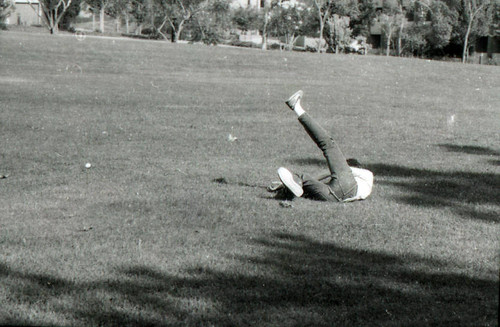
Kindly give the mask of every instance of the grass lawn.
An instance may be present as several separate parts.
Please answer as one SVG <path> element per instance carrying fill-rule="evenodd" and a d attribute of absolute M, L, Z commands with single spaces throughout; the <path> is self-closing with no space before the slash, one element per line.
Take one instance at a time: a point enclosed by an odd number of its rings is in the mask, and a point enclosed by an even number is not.
<path fill-rule="evenodd" d="M 0 32 L 0 174 L 8 177 L 0 180 L 0 324 L 94 326 L 497 326 L 500 202 L 500 68 L 390 57 L 280 52 L 132 40 Z M 316 174 L 327 170 L 321 154 L 283 102 L 298 89 L 304 89 L 303 106 L 330 131 L 337 136 L 347 156 L 357 158 L 376 174 L 374 192 L 368 200 L 351 204 L 323 203 L 298 198 L 286 206 L 265 190 L 281 165 L 298 172 Z M 230 143 L 229 133 L 239 139 Z"/>

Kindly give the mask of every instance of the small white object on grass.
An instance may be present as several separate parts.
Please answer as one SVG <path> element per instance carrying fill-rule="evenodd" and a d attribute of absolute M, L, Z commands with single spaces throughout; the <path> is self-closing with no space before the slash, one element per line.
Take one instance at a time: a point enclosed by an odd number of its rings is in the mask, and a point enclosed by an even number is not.
<path fill-rule="evenodd" d="M 448 117 L 447 122 L 448 126 L 451 127 L 455 124 L 456 120 L 456 118 L 455 120 L 456 116 L 457 115 L 453 114 L 452 115 Z"/>
<path fill-rule="evenodd" d="M 236 137 L 231 134 L 228 135 L 228 140 L 229 142 L 233 142 L 237 140 L 238 138 Z"/>
<path fill-rule="evenodd" d="M 92 167 L 91 163 L 86 163 L 85 166 L 85 168 L 90 169 Z"/>

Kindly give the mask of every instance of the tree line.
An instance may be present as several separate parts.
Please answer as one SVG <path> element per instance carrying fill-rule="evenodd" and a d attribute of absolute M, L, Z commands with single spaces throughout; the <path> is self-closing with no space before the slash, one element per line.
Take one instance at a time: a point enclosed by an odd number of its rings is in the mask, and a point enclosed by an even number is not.
<path fill-rule="evenodd" d="M 431 57 L 458 53 L 466 63 L 471 51 L 479 38 L 497 33 L 499 28 L 500 0 L 299 0 L 295 1 L 275 0 L 261 0 L 258 7 L 231 7 L 231 0 L 39 0 L 41 8 L 41 17 L 51 33 L 57 33 L 60 28 L 69 28 L 83 6 L 100 18 L 98 31 L 105 33 L 104 16 L 111 17 L 129 33 L 130 25 L 134 24 L 134 32 L 176 42 L 183 37 L 208 44 L 216 44 L 237 38 L 237 31 L 259 31 L 262 49 L 267 49 L 269 37 L 279 37 L 286 48 L 291 49 L 299 36 L 315 37 L 319 42 L 310 50 L 320 52 L 330 51 L 335 53 L 351 51 L 353 43 L 365 47 L 373 37 L 373 29 L 380 37 L 379 42 L 386 55 Z M 0 0 L 0 23 L 12 10 L 14 0 Z"/>

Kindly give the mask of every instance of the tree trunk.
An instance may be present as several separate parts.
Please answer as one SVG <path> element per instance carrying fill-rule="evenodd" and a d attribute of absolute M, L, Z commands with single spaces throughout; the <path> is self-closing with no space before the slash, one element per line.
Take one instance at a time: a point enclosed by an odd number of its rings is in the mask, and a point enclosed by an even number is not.
<path fill-rule="evenodd" d="M 58 34 L 59 31 L 58 24 L 54 24 L 51 30 L 51 34 Z"/>
<path fill-rule="evenodd" d="M 201 33 L 201 40 L 203 43 L 206 39 L 204 28 L 202 27 L 199 21 L 200 20 L 196 20 L 198 24 L 199 29 Z"/>
<path fill-rule="evenodd" d="M 95 22 L 96 24 L 95 19 L 95 13 L 96 12 L 92 11 L 92 31 L 94 32 L 96 29 Z"/>
<path fill-rule="evenodd" d="M 397 46 L 398 56 L 401 56 L 402 54 L 402 35 L 404 27 L 404 19 L 402 19 L 401 22 L 399 30 L 398 38 L 398 42 Z"/>
<path fill-rule="evenodd" d="M 314 3 L 318 12 L 318 16 L 320 25 L 319 38 L 317 50 L 317 53 L 321 53 L 322 42 L 325 23 L 326 23 L 330 14 L 330 1 L 327 2 L 327 7 L 324 13 L 322 15 L 320 4 L 315 0 L 314 1 Z"/>
<path fill-rule="evenodd" d="M 159 33 L 157 34 L 161 34 L 160 35 L 164 40 L 168 40 L 167 34 L 166 36 L 161 30 L 156 31 Z"/>
<path fill-rule="evenodd" d="M 103 33 L 104 33 L 104 20 L 105 10 L 104 6 L 101 6 L 100 11 L 100 32 Z"/>
<path fill-rule="evenodd" d="M 261 50 L 267 50 L 267 32 L 263 32 L 261 38 L 262 36 L 262 41 Z"/>
<path fill-rule="evenodd" d="M 404 26 L 404 22 L 405 17 L 403 8 L 401 0 L 399 3 L 399 7 L 400 23 L 398 37 L 397 44 L 397 48 L 398 56 L 401 56 L 402 54 L 402 37 Z"/>
<path fill-rule="evenodd" d="M 176 32 L 175 30 L 175 35 L 173 40 L 172 41 L 173 43 L 177 43 L 178 42 L 180 38 L 181 30 L 177 30 Z"/>
<path fill-rule="evenodd" d="M 174 40 L 171 42 L 178 42 L 180 39 L 181 33 L 183 29 L 183 25 L 185 21 L 183 19 L 179 24 L 179 25 L 176 31 L 175 32 L 175 41 Z"/>
<path fill-rule="evenodd" d="M 466 33 L 464 40 L 463 51 L 462 59 L 462 63 L 466 63 L 468 59 L 469 54 L 468 45 L 468 41 L 472 25 L 472 19 L 469 19 L 468 27 Z"/>
<path fill-rule="evenodd" d="M 125 19 L 126 29 L 126 33 L 129 34 L 129 18 L 128 13 L 125 13 Z"/>
<path fill-rule="evenodd" d="M 391 28 L 387 36 L 386 47 L 386 56 L 389 56 L 390 54 L 390 49 L 392 34 L 392 28 Z"/>
<path fill-rule="evenodd" d="M 165 40 L 168 40 L 167 36 L 162 32 L 162 30 L 165 25 L 167 21 L 167 19 L 164 19 L 164 20 L 160 26 L 156 29 L 157 33 L 161 35 L 160 36 Z"/>
<path fill-rule="evenodd" d="M 317 49 L 317 53 L 321 53 L 321 48 L 323 36 L 324 28 L 324 22 L 321 18 L 320 20 L 320 24 L 319 37 Z"/>
<path fill-rule="evenodd" d="M 59 25 L 58 27 L 59 22 L 63 16 L 67 9 L 71 4 L 72 0 L 65 2 L 61 0 L 56 6 L 55 8 L 51 9 L 47 7 L 47 2 L 43 6 L 40 0 L 40 5 L 36 8 L 32 5 L 31 1 L 28 1 L 29 5 L 35 12 L 39 18 L 41 18 L 46 25 L 49 30 L 50 34 L 57 34 L 59 30 Z M 59 9 L 62 4 L 62 11 L 59 13 Z M 39 12 L 43 11 L 43 15 Z"/>
<path fill-rule="evenodd" d="M 49 24 L 50 34 L 57 34 L 58 32 L 58 28 L 57 23 L 56 23 L 54 18 L 53 13 L 51 13 L 48 18 Z"/>
<path fill-rule="evenodd" d="M 268 11 L 266 10 L 264 14 L 264 23 L 262 31 L 262 41 L 261 50 L 267 50 L 267 34 L 268 16 Z"/>
<path fill-rule="evenodd" d="M 293 51 L 294 45 L 296 40 L 294 32 L 293 34 L 288 36 L 288 42 L 289 46 L 288 44 L 289 49 L 287 50 L 292 51 Z"/>

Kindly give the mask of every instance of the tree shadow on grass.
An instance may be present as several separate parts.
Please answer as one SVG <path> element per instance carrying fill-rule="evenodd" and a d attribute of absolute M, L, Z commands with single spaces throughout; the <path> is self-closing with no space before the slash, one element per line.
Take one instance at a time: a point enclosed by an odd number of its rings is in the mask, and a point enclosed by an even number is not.
<path fill-rule="evenodd" d="M 115 278 L 93 282 L 70 281 L 41 274 L 19 272 L 0 264 L 0 277 L 8 281 L 9 301 L 16 304 L 51 303 L 59 298 L 71 299 L 63 304 L 45 306 L 81 323 L 89 325 L 120 326 L 364 326 L 494 326 L 497 320 L 498 284 L 493 272 L 491 279 L 474 278 L 458 273 L 458 268 L 444 262 L 408 255 L 403 257 L 372 251 L 363 251 L 345 248 L 333 243 L 322 243 L 300 235 L 279 233 L 251 242 L 261 250 L 260 255 L 243 256 L 235 259 L 240 269 L 217 270 L 207 266 L 197 266 L 187 269 L 183 275 L 172 275 L 148 266 L 136 265 L 118 267 Z M 33 321 L 10 319 L 7 323 L 27 324 Z M 43 321 L 34 322 L 40 324 L 48 324 Z"/>
<path fill-rule="evenodd" d="M 488 147 L 477 146 L 467 145 L 443 144 L 438 144 L 438 146 L 451 152 L 455 152 L 469 154 L 479 155 L 484 156 L 488 156 L 490 159 L 486 161 L 491 165 L 500 166 L 500 151 L 492 149 Z M 496 158 L 491 159 L 495 156 Z"/>
<path fill-rule="evenodd" d="M 500 166 L 500 160 L 489 160 L 488 162 L 493 165 Z"/>
<path fill-rule="evenodd" d="M 428 207 L 447 207 L 464 217 L 490 222 L 500 222 L 500 175 L 493 173 L 480 173 L 460 171 L 454 171 L 450 172 L 411 168 L 398 165 L 392 165 L 383 163 L 365 164 L 364 168 L 371 170 L 375 177 L 375 189 L 378 183 L 395 186 L 402 193 L 395 199 L 407 204 Z M 459 146 L 448 144 L 438 145 L 452 151 L 457 151 L 469 154 L 488 155 L 500 155 L 497 151 L 487 148 L 475 146 Z M 299 158 L 294 160 L 294 163 L 302 165 L 312 165 L 322 167 L 326 166 L 324 158 Z"/>
<path fill-rule="evenodd" d="M 465 217 L 492 222 L 500 222 L 500 175 L 493 173 L 481 173 L 458 171 L 449 172 L 410 168 L 397 165 L 379 164 L 371 164 L 366 167 L 375 174 L 375 183 L 379 183 L 396 186 L 401 191 L 401 195 L 397 197 L 398 200 L 411 205 L 435 207 L 448 207 Z"/>
<path fill-rule="evenodd" d="M 500 156 L 500 151 L 495 150 L 488 147 L 477 146 L 471 145 L 460 145 L 452 144 L 446 143 L 448 144 L 438 144 L 438 146 L 451 152 L 456 152 L 468 154 L 482 155 L 493 156 Z"/>

